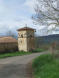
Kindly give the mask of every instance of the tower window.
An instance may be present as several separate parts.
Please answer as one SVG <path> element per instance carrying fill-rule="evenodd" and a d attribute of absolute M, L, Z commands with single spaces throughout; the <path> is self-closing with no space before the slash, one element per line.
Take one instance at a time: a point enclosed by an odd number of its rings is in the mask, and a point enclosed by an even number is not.
<path fill-rule="evenodd" d="M 32 37 L 32 35 L 29 36 Z"/>
<path fill-rule="evenodd" d="M 30 37 L 33 37 L 31 34 Z"/>
<path fill-rule="evenodd" d="M 21 38 L 23 38 L 23 35 L 21 35 Z"/>
<path fill-rule="evenodd" d="M 18 37 L 21 37 L 20 33 L 19 35 L 18 33 Z"/>

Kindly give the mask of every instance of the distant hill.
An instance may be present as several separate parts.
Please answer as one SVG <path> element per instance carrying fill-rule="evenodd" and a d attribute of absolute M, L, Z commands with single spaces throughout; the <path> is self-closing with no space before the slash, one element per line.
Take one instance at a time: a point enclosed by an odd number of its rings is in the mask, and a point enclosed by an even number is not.
<path fill-rule="evenodd" d="M 59 45 L 59 34 L 52 34 L 54 35 L 42 36 L 36 37 L 36 46 L 38 47 L 50 45 L 54 42 L 56 42 L 56 44 Z M 59 46 L 58 46 L 58 47 L 59 47 Z"/>

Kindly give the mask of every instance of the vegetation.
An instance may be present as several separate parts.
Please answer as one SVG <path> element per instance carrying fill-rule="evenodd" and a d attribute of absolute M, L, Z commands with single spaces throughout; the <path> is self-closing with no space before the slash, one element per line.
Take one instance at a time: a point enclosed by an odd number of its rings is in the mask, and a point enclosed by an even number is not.
<path fill-rule="evenodd" d="M 15 56 L 20 56 L 24 55 L 31 54 L 31 52 L 14 52 L 10 53 L 0 54 L 0 59 L 3 58 Z"/>
<path fill-rule="evenodd" d="M 47 26 L 46 29 L 49 30 L 47 27 L 50 26 L 54 25 L 54 27 L 52 27 L 54 31 L 54 29 L 56 29 L 56 27 L 58 27 L 59 26 L 59 15 L 58 14 L 59 14 L 59 7 L 57 7 L 58 6 L 58 0 L 38 0 L 36 2 L 34 10 L 35 9 L 35 14 L 33 15 L 33 17 L 32 17 L 34 19 L 34 21 L 36 24 L 42 24 L 42 25 L 46 25 Z M 50 30 L 52 30 L 50 29 Z M 56 5 L 57 5 L 57 6 Z"/>
<path fill-rule="evenodd" d="M 22 52 L 16 51 L 18 52 L 12 52 L 6 53 L 6 52 L 2 54 L 0 54 L 0 59 L 3 58 L 15 56 L 20 56 L 30 54 L 40 52 L 44 51 L 45 50 L 39 48 L 31 52 L 27 52 L 21 51 Z"/>
<path fill-rule="evenodd" d="M 33 65 L 33 69 L 34 73 L 33 71 L 34 78 L 59 78 L 59 58 L 54 59 L 53 60 L 52 55 L 42 55 L 40 56 L 34 60 L 33 64 L 32 67 Z"/>
<path fill-rule="evenodd" d="M 36 46 L 37 48 L 46 49 L 46 50 L 50 48 L 51 44 L 54 42 L 56 42 L 56 49 L 59 49 L 59 34 L 55 34 L 53 35 L 44 36 L 36 37 L 35 40 Z"/>
<path fill-rule="evenodd" d="M 46 50 L 44 49 L 37 48 L 37 49 L 33 51 L 33 53 L 42 52 Z"/>

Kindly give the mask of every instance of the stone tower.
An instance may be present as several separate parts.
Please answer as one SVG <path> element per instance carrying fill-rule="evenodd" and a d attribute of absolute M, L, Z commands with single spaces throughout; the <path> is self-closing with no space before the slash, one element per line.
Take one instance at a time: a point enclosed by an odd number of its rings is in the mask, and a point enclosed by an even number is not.
<path fill-rule="evenodd" d="M 27 51 L 25 52 L 31 51 L 35 49 L 35 39 L 34 35 L 35 29 L 34 29 L 27 27 L 23 27 L 25 28 L 18 29 L 18 47 L 19 51 Z"/>

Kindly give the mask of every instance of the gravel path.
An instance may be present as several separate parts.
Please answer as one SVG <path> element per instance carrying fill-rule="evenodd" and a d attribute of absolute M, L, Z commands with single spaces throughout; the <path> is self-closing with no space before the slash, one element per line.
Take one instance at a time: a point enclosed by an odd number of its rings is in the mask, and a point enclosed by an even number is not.
<path fill-rule="evenodd" d="M 0 59 L 0 78 L 32 78 L 32 72 L 31 67 L 29 63 L 30 62 L 35 58 L 38 56 L 42 55 L 40 54 L 45 54 L 46 52 L 42 53 L 34 53 L 29 55 L 19 56 L 13 57 L 9 57 L 4 59 Z"/>

